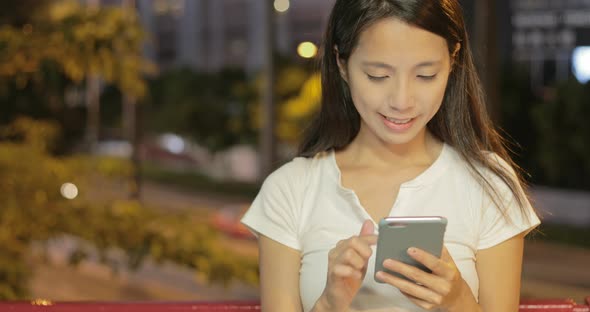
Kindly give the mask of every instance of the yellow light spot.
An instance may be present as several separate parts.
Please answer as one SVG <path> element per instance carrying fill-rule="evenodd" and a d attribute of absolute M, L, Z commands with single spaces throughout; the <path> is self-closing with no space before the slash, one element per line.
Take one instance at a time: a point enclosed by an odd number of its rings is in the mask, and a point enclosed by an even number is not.
<path fill-rule="evenodd" d="M 54 304 L 51 301 L 43 299 L 36 299 L 32 301 L 31 300 L 31 304 L 37 306 L 50 306 Z"/>
<path fill-rule="evenodd" d="M 304 42 L 300 43 L 297 49 L 298 54 L 302 57 L 305 58 L 312 58 L 316 56 L 317 52 L 318 49 L 316 45 L 311 42 Z"/>
<path fill-rule="evenodd" d="M 60 192 L 61 190 L 61 195 L 65 198 L 70 200 L 76 198 L 78 194 L 78 188 L 72 183 L 64 183 L 61 187 Z"/>
<path fill-rule="evenodd" d="M 275 0 L 274 3 L 274 7 L 277 12 L 281 12 L 281 13 L 285 12 L 289 9 L 290 5 L 290 1 L 288 0 Z"/>

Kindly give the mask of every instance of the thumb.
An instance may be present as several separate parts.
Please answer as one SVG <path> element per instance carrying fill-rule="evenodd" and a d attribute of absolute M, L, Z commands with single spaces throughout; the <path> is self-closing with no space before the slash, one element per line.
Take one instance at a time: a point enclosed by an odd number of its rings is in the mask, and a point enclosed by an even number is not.
<path fill-rule="evenodd" d="M 370 235 L 374 233 L 374 225 L 372 221 L 367 219 L 368 220 L 365 220 L 361 228 L 361 230 L 359 236 L 368 235 Z"/>

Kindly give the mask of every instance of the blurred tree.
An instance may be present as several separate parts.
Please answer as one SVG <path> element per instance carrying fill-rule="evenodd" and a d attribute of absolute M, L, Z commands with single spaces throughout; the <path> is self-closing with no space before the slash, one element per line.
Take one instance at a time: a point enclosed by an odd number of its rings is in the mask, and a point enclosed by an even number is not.
<path fill-rule="evenodd" d="M 282 140 L 291 144 L 296 145 L 300 140 L 304 129 L 311 120 L 312 116 L 317 112 L 320 106 L 321 98 L 321 78 L 319 73 L 313 73 L 304 80 L 297 94 L 287 99 L 281 104 L 278 119 L 278 137 Z"/>
<path fill-rule="evenodd" d="M 275 85 L 276 118 L 277 118 L 275 130 L 277 138 L 281 143 L 285 143 L 291 145 L 297 144 L 304 129 L 310 120 L 311 116 L 319 106 L 321 95 L 321 86 L 319 73 L 315 73 L 307 66 L 290 62 L 284 59 L 279 59 L 277 66 L 277 82 Z M 249 112 L 251 116 L 252 127 L 258 130 L 262 128 L 262 107 L 255 102 L 249 104 Z M 260 89 L 263 83 L 262 77 L 258 77 L 254 82 L 256 89 Z"/>
<path fill-rule="evenodd" d="M 117 86 L 121 91 L 125 99 L 140 99 L 146 95 L 146 85 L 143 75 L 155 71 L 155 66 L 143 57 L 144 32 L 135 11 L 130 8 L 86 6 L 82 6 L 79 1 L 62 1 L 51 1 L 45 10 L 37 10 L 30 18 L 30 22 L 20 26 L 3 25 L 0 29 L 0 84 L 15 81 L 17 88 L 23 89 L 32 81 L 42 82 L 41 68 L 46 61 L 55 64 L 67 78 L 77 84 L 85 81 L 86 93 L 85 99 L 87 116 L 86 121 L 86 142 L 89 149 L 99 141 L 100 111 L 99 105 L 101 81 Z M 132 193 L 137 196 L 137 181 L 131 183 Z M 139 160 L 135 151 L 133 159 Z"/>
<path fill-rule="evenodd" d="M 497 108 L 497 113 L 499 113 L 499 123 L 504 135 L 508 136 L 508 145 L 516 162 L 531 175 L 531 183 L 540 183 L 540 169 L 536 161 L 536 152 L 538 141 L 537 134 L 534 127 L 531 109 L 540 99 L 533 90 L 531 82 L 527 68 L 511 65 L 505 68 L 499 82 L 500 94 L 500 104 Z"/>
<path fill-rule="evenodd" d="M 584 117 L 590 115 L 590 111 L 587 104 L 590 99 L 590 84 L 584 85 L 572 78 L 553 86 L 548 86 L 541 90 L 533 90 L 529 70 L 523 67 L 510 66 L 502 77 L 501 84 L 501 127 L 509 135 L 512 142 L 517 144 L 511 146 L 517 163 L 530 174 L 530 183 L 565 188 L 583 189 L 590 190 L 590 169 L 589 156 L 590 128 Z"/>
<path fill-rule="evenodd" d="M 251 127 L 250 117 L 248 110 L 249 105 L 256 102 L 257 92 L 248 82 L 244 70 L 226 69 L 218 73 L 197 73 L 187 69 L 176 69 L 163 73 L 151 83 L 147 119 L 149 129 L 160 132 L 172 132 L 188 136 L 214 152 L 239 143 L 253 144 L 256 140 L 256 130 Z"/>
<path fill-rule="evenodd" d="M 63 1 L 57 3 L 49 10 L 47 18 L 59 38 L 64 45 L 61 52 L 50 54 L 63 68 L 67 75 L 73 80 L 78 82 L 91 75 L 98 75 L 108 83 L 114 83 L 123 93 L 140 98 L 146 94 L 146 85 L 143 77 L 144 73 L 154 73 L 155 66 L 143 57 L 142 50 L 146 35 L 143 30 L 135 11 L 117 7 L 85 8 L 76 1 Z"/>
<path fill-rule="evenodd" d="M 65 110 L 63 103 L 63 94 L 67 84 L 67 80 L 54 63 L 41 61 L 38 65 L 38 71 L 30 78 L 34 83 L 27 83 L 27 76 L 23 73 L 19 73 L 15 76 L 13 71 L 0 76 L 0 124 L 10 123 L 16 116 L 25 115 L 37 118 L 51 118 L 60 122 L 63 128 L 65 137 L 69 139 L 77 136 L 76 123 L 70 123 L 69 120 L 81 120 L 78 116 L 72 118 L 75 112 Z M 13 55 L 15 40 L 12 36 L 25 36 L 33 30 L 32 24 L 41 12 L 48 8 L 50 1 L 42 0 L 25 0 L 21 1 L 6 1 L 0 2 L 0 23 L 4 37 L 0 44 L 0 63 L 12 62 L 9 55 Z M 13 30 L 23 30 L 20 34 Z M 11 36 L 8 42 L 6 36 Z"/>
<path fill-rule="evenodd" d="M 0 230 L 0 300 L 15 299 L 28 299 L 28 280 L 31 275 L 31 261 L 36 261 L 31 255 L 33 244 L 42 246 L 52 239 L 67 235 L 73 236 L 79 244 L 69 256 L 72 264 L 78 263 L 97 250 L 100 261 L 112 267 L 114 271 L 123 267 L 138 268 L 147 257 L 159 261 L 171 261 L 194 269 L 212 282 L 228 283 L 235 279 L 251 283 L 257 283 L 257 264 L 255 259 L 246 259 L 234 256 L 220 244 L 215 233 L 203 221 L 186 214 L 164 213 L 142 207 L 137 201 L 91 202 L 85 200 L 84 192 L 97 185 L 97 179 L 114 179 L 123 178 L 131 173 L 129 163 L 118 159 L 79 157 L 55 158 L 48 153 L 59 133 L 55 124 L 27 119 L 19 119 L 6 127 L 0 128 Z M 59 190 L 66 181 L 77 185 L 80 195 L 72 200 L 66 199 Z M 121 259 L 111 257 L 113 248 L 124 251 L 125 257 Z"/>
<path fill-rule="evenodd" d="M 164 72 L 150 84 L 150 93 L 147 117 L 149 130 L 160 132 L 172 132 L 188 136 L 211 151 L 219 151 L 236 144 L 257 144 L 258 134 L 262 127 L 262 107 L 258 90 L 262 89 L 262 76 L 258 76 L 250 82 L 244 70 L 226 69 L 216 73 L 198 73 L 186 68 Z M 321 98 L 319 73 L 312 73 L 303 66 L 285 62 L 281 62 L 277 71 L 277 81 L 275 88 L 277 119 L 276 135 L 283 143 L 296 144 L 303 129 L 318 106 Z"/>
<path fill-rule="evenodd" d="M 50 3 L 48 0 L 22 0 L 18 1 L 4 1 L 0 2 L 0 25 L 10 25 L 16 27 L 21 27 L 31 22 L 35 14 L 47 8 Z"/>
<path fill-rule="evenodd" d="M 537 133 L 536 158 L 543 180 L 548 185 L 571 188 L 582 188 L 590 191 L 590 124 L 587 120 L 587 116 L 590 116 L 590 106 L 588 102 L 590 98 L 590 83 L 581 84 L 573 78 L 566 82 L 558 83 L 556 87 L 547 89 L 541 102 L 535 105 L 531 111 L 534 129 Z"/>
<path fill-rule="evenodd" d="M 15 81 L 17 86 L 23 88 L 31 81 L 39 81 L 41 77 L 39 73 L 43 63 L 47 61 L 56 64 L 65 75 L 75 83 L 80 83 L 84 80 L 93 81 L 92 77 L 99 77 L 109 84 L 114 84 L 126 95 L 141 99 L 146 93 L 146 86 L 143 74 L 155 72 L 155 66 L 143 57 L 142 52 L 145 36 L 140 23 L 134 11 L 117 7 L 89 8 L 80 5 L 78 1 L 53 1 L 46 9 L 31 16 L 31 22 L 20 26 L 3 25 L 0 29 L 0 84 Z M 92 96 L 98 96 L 96 83 L 90 83 Z M 90 101 L 97 103 L 97 99 Z"/>

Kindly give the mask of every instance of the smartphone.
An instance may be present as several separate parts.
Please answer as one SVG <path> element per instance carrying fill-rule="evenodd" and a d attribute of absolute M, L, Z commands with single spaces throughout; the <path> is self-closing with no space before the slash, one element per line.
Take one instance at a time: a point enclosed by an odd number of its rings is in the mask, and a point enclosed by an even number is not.
<path fill-rule="evenodd" d="M 425 217 L 421 216 L 419 217 L 387 217 L 379 221 L 379 232 L 376 252 L 375 273 L 382 271 L 409 280 L 405 276 L 389 270 L 383 267 L 383 261 L 387 259 L 394 259 L 421 269 L 431 274 L 429 269 L 409 256 L 407 252 L 408 248 L 415 247 L 426 251 L 440 258 L 442 250 L 444 234 L 446 229 L 447 219 L 439 216 Z M 382 283 L 383 282 L 374 277 L 375 281 Z"/>

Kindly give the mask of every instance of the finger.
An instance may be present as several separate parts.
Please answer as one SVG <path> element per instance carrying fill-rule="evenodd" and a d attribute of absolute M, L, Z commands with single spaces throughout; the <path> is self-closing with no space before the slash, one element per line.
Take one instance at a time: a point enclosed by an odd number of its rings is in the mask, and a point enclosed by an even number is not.
<path fill-rule="evenodd" d="M 408 255 L 417 261 L 421 263 L 426 267 L 432 271 L 434 275 L 440 276 L 444 278 L 448 278 L 452 276 L 454 272 L 453 266 L 433 255 L 425 251 L 414 247 L 408 248 Z"/>
<path fill-rule="evenodd" d="M 363 240 L 364 242 L 370 246 L 372 245 L 376 245 L 378 238 L 378 236 L 374 234 L 370 234 L 370 235 L 359 236 L 359 239 Z"/>
<path fill-rule="evenodd" d="M 448 282 L 442 278 L 424 271 L 411 265 L 406 264 L 402 262 L 397 261 L 390 259 L 388 259 L 383 262 L 383 266 L 387 269 L 401 274 L 411 280 L 425 287 L 430 289 L 439 294 L 445 294 L 448 288 Z"/>
<path fill-rule="evenodd" d="M 401 292 L 406 293 L 416 298 L 430 303 L 437 304 L 442 302 L 442 296 L 430 289 L 416 284 L 412 282 L 387 273 L 382 271 L 377 272 L 377 277 L 384 282 L 398 288 Z"/>
<path fill-rule="evenodd" d="M 372 220 L 371 220 L 368 219 L 363 222 L 359 236 L 374 234 L 374 225 Z"/>
<path fill-rule="evenodd" d="M 338 265 L 335 265 L 332 271 L 333 275 L 340 278 L 349 278 L 362 279 L 362 273 L 358 270 L 348 265 L 340 264 L 336 264 Z"/>
<path fill-rule="evenodd" d="M 416 305 L 421 307 L 429 311 L 433 309 L 436 306 L 433 304 L 428 302 L 413 296 L 409 294 L 402 291 L 400 291 L 400 292 Z"/>
<path fill-rule="evenodd" d="M 441 254 L 441 259 L 446 262 L 452 262 L 454 265 L 454 261 L 452 257 L 448 251 L 448 250 L 443 244 L 443 248 Z"/>
<path fill-rule="evenodd" d="M 376 234 L 368 236 L 354 237 L 350 239 L 350 247 L 359 253 L 364 259 L 368 259 L 372 255 L 373 251 L 371 245 L 376 244 L 377 238 Z"/>
<path fill-rule="evenodd" d="M 347 264 L 358 270 L 360 270 L 364 268 L 368 261 L 368 260 L 362 257 L 356 250 L 352 249 L 346 249 L 342 254 L 342 256 L 339 262 L 342 263 Z"/>
<path fill-rule="evenodd" d="M 377 242 L 377 235 L 368 235 L 364 236 L 351 236 L 350 238 L 341 240 L 336 243 L 336 246 L 330 250 L 330 255 L 336 256 L 342 251 L 347 249 L 352 248 L 356 250 L 364 256 L 370 257 L 372 253 L 371 245 L 375 245 Z"/>

